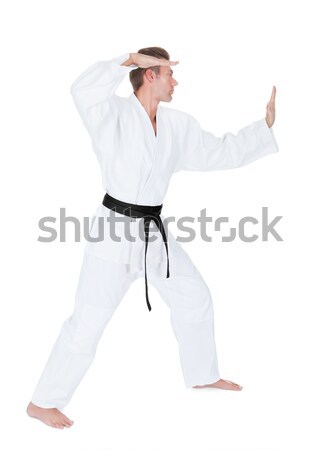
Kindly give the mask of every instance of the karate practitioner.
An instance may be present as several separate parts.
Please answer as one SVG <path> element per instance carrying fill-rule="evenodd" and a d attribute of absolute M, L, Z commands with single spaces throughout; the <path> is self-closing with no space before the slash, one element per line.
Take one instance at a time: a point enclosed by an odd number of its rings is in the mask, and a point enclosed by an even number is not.
<path fill-rule="evenodd" d="M 140 277 L 145 277 L 145 297 L 149 311 L 148 283 L 153 284 L 169 308 L 172 328 L 178 343 L 181 366 L 186 387 L 203 388 L 208 387 L 235 390 L 242 390 L 240 385 L 220 378 L 216 351 L 212 297 L 206 283 L 188 255 L 170 232 L 165 233 L 162 223 L 161 207 L 172 174 L 181 170 L 196 171 L 213 171 L 240 167 L 278 150 L 272 129 L 275 118 L 275 86 L 266 109 L 266 117 L 243 128 L 235 135 L 227 133 L 220 138 L 204 130 L 191 115 L 168 107 L 160 106 L 159 102 L 171 102 L 177 82 L 174 78 L 172 69 L 179 61 L 171 61 L 167 51 L 159 47 L 150 47 L 135 53 L 127 53 L 108 61 L 101 61 L 92 65 L 79 76 L 71 86 L 71 93 L 80 116 L 91 137 L 93 148 L 100 165 L 105 196 L 92 217 L 90 236 L 100 236 L 100 218 L 104 219 L 104 240 L 86 242 L 83 263 L 76 291 L 74 313 L 65 320 L 27 409 L 27 413 L 56 428 L 69 427 L 74 423 L 62 413 L 94 359 L 98 343 L 107 324 L 134 280 Z M 133 93 L 127 98 L 114 94 L 127 73 L 133 86 Z M 125 239 L 125 223 L 115 222 L 115 235 L 122 238 L 118 241 L 111 238 L 111 221 L 112 217 L 126 220 L 134 240 Z"/>

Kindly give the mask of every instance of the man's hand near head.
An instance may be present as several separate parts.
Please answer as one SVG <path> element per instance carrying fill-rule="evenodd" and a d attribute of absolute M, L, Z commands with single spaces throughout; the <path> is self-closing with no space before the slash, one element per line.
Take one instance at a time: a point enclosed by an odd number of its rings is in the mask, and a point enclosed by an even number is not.
<path fill-rule="evenodd" d="M 172 66 L 176 65 L 180 62 L 178 61 L 169 61 L 165 59 L 157 58 L 152 56 L 146 55 L 139 53 L 130 53 L 130 58 L 121 64 L 127 66 L 134 64 L 141 68 L 147 68 L 155 66 Z"/>

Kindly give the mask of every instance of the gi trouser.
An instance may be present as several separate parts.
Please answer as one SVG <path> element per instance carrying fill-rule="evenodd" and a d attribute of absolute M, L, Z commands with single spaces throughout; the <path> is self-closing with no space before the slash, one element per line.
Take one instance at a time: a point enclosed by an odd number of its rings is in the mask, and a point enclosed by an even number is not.
<path fill-rule="evenodd" d="M 70 401 L 75 391 L 94 359 L 98 343 L 107 324 L 134 280 L 145 275 L 142 270 L 130 273 L 129 265 L 101 258 L 85 251 L 77 288 L 73 313 L 64 323 L 31 399 L 35 405 L 46 408 L 64 408 Z M 149 281 L 157 290 L 170 309 L 171 326 L 179 345 L 180 360 L 186 387 L 190 387 L 212 383 L 220 379 L 218 367 L 214 333 L 214 318 L 211 294 L 205 282 L 188 255 L 181 246 L 178 246 L 175 253 L 171 258 L 171 278 L 160 278 L 149 271 Z"/>

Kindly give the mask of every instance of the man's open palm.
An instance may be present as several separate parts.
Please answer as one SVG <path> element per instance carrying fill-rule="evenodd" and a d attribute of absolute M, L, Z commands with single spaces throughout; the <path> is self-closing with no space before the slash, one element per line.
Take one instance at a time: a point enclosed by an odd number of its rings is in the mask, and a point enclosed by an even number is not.
<path fill-rule="evenodd" d="M 273 86 L 272 92 L 270 100 L 267 105 L 266 110 L 266 120 L 268 127 L 272 127 L 273 123 L 274 125 L 275 117 L 275 104 L 276 88 L 277 87 Z"/>
<path fill-rule="evenodd" d="M 165 59 L 157 58 L 152 56 L 146 55 L 139 53 L 131 53 L 130 56 L 134 64 L 141 68 L 147 68 L 155 66 L 171 66 L 176 65 L 180 62 L 178 61 L 169 61 Z"/>

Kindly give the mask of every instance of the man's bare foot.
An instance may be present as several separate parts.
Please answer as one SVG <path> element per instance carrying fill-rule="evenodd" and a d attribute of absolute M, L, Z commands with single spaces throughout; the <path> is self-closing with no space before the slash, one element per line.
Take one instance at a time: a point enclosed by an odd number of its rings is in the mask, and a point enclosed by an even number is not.
<path fill-rule="evenodd" d="M 65 427 L 69 428 L 74 422 L 66 417 L 63 413 L 56 408 L 44 408 L 37 406 L 31 402 L 30 402 L 26 410 L 27 414 L 31 417 L 37 418 L 47 425 L 51 426 L 51 427 L 63 429 Z"/>
<path fill-rule="evenodd" d="M 192 387 L 194 388 L 217 388 L 229 390 L 234 390 L 238 391 L 242 390 L 242 386 L 227 380 L 226 380 L 221 379 L 211 384 L 202 385 L 200 386 L 198 385 Z"/>

